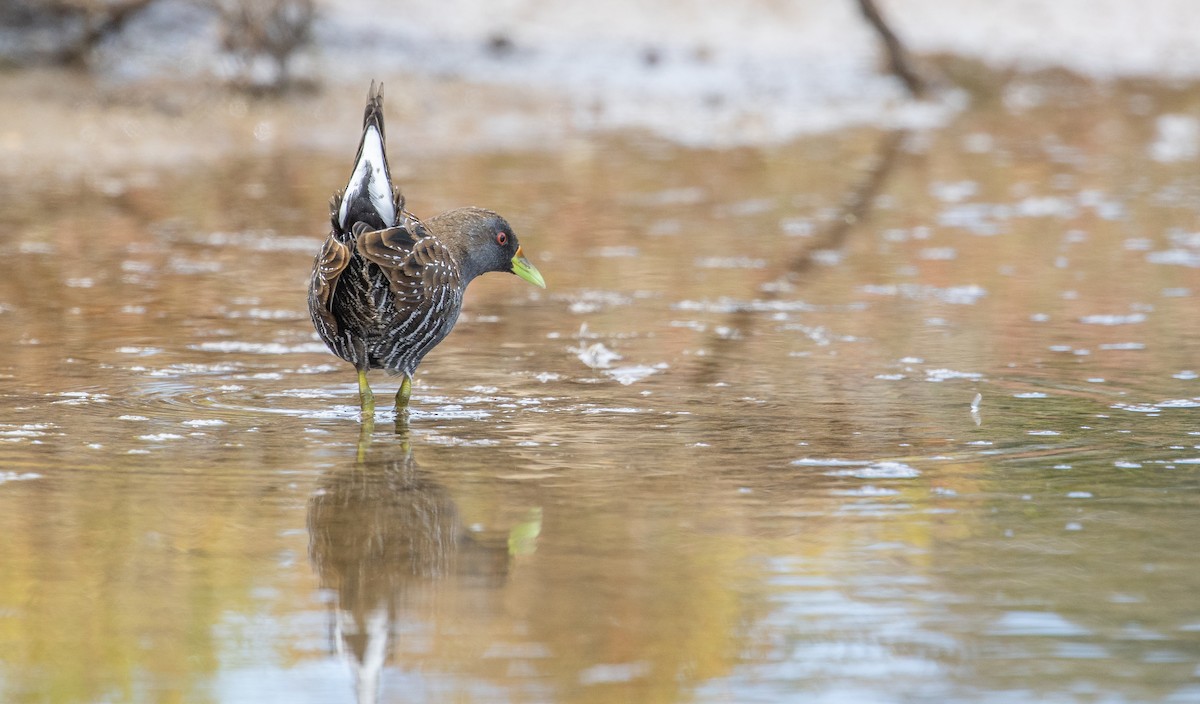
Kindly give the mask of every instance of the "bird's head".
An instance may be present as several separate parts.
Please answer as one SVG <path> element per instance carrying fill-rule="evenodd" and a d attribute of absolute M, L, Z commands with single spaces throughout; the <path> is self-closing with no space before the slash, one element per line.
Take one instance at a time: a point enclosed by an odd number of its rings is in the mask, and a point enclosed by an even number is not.
<path fill-rule="evenodd" d="M 495 212 L 479 208 L 459 208 L 439 215 L 425 223 L 427 228 L 446 243 L 458 257 L 464 285 L 475 277 L 488 272 L 507 272 L 512 273 L 537 286 L 545 289 L 545 282 L 539 271 L 524 255 L 515 233 L 507 221 Z"/>

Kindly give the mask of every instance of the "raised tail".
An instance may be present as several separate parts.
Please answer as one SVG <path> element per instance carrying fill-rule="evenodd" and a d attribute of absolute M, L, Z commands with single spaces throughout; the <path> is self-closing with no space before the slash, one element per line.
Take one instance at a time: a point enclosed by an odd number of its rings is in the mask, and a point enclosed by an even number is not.
<path fill-rule="evenodd" d="M 396 225 L 398 214 L 386 158 L 383 110 L 383 85 L 379 84 L 378 91 L 373 80 L 364 114 L 363 131 L 352 173 L 342 196 L 335 223 L 342 232 L 349 232 L 356 222 L 365 222 L 373 229 L 384 229 Z"/>

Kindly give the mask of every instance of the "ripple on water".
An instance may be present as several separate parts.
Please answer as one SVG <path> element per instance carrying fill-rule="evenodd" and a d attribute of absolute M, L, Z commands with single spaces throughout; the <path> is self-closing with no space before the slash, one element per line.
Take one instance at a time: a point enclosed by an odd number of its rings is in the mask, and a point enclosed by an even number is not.
<path fill-rule="evenodd" d="M 112 398 L 110 402 L 119 412 L 115 417 L 127 421 L 156 421 L 172 420 L 198 428 L 205 426 L 213 427 L 240 422 L 256 422 L 265 416 L 284 416 L 303 417 L 313 410 L 300 405 L 290 406 L 279 399 L 293 399 L 300 401 L 316 398 L 327 399 L 338 395 L 325 389 L 293 389 L 273 391 L 261 384 L 213 383 L 215 377 L 251 378 L 261 383 L 282 379 L 285 375 L 275 372 L 240 375 L 241 365 L 220 364 L 216 365 L 173 365 L 168 369 L 148 371 L 146 376 L 153 378 L 136 386 L 125 394 Z"/>
<path fill-rule="evenodd" d="M 761 259 L 745 257 L 706 257 L 694 259 L 694 264 L 697 268 L 720 269 L 758 269 L 765 268 L 767 264 L 766 259 Z"/>
<path fill-rule="evenodd" d="M 193 239 L 197 242 L 223 249 L 230 247 L 237 247 L 257 251 L 285 251 L 309 253 L 318 250 L 321 244 L 319 239 L 304 237 L 282 237 L 271 231 L 261 231 L 231 232 L 210 232 Z"/>
<path fill-rule="evenodd" d="M 137 356 L 151 356 L 159 354 L 164 350 L 162 348 L 146 346 L 123 346 L 116 349 L 116 353 Z"/>
<path fill-rule="evenodd" d="M 590 345 L 568 348 L 570 352 L 574 353 L 579 360 L 588 367 L 594 369 L 608 369 L 613 362 L 623 358 L 620 354 L 608 348 L 602 342 L 597 342 Z"/>
<path fill-rule="evenodd" d="M 1146 261 L 1150 263 L 1159 264 L 1175 265 L 1196 268 L 1200 268 L 1200 252 L 1177 248 L 1146 253 Z"/>
<path fill-rule="evenodd" d="M 129 371 L 146 372 L 148 376 L 162 378 L 171 378 L 201 375 L 224 375 L 238 372 L 245 368 L 243 364 L 223 362 L 210 364 L 192 363 L 174 363 L 162 368 L 152 369 L 144 367 L 131 367 Z"/>
<path fill-rule="evenodd" d="M 154 433 L 138 436 L 138 439 L 146 442 L 155 444 L 164 443 L 168 441 L 184 439 L 185 436 L 175 433 L 167 433 Z"/>
<path fill-rule="evenodd" d="M 831 471 L 827 473 L 831 476 L 849 476 L 862 479 L 908 479 L 920 476 L 920 471 L 905 463 L 894 461 L 880 461 L 868 465 L 864 467 Z"/>
<path fill-rule="evenodd" d="M 800 300 L 742 300 L 723 297 L 715 300 L 685 300 L 671 305 L 674 310 L 723 314 L 742 312 L 815 312 L 821 309 L 817 306 Z"/>
<path fill-rule="evenodd" d="M 915 468 L 903 462 L 891 460 L 856 460 L 833 458 L 800 458 L 791 462 L 792 466 L 835 468 L 824 473 L 829 476 L 846 476 L 863 479 L 906 479 L 919 477 L 921 472 Z"/>
<path fill-rule="evenodd" d="M 489 410 L 467 408 L 457 404 L 446 404 L 429 409 L 421 408 L 410 408 L 409 413 L 410 419 L 417 420 L 427 419 L 432 420 L 485 420 L 494 414 Z M 389 412 L 389 417 L 394 417 L 394 412 Z"/>
<path fill-rule="evenodd" d="M 82 391 L 68 391 L 54 394 L 60 398 L 52 403 L 58 405 L 86 405 L 94 403 L 106 403 L 110 402 L 112 397 L 106 393 Z"/>
<path fill-rule="evenodd" d="M 595 313 L 607 308 L 627 306 L 633 303 L 634 297 L 613 291 L 601 290 L 583 290 L 564 296 L 553 296 L 557 300 L 564 300 L 568 302 L 568 308 L 572 313 L 579 314 Z"/>
<path fill-rule="evenodd" d="M 829 492 L 833 495 L 838 496 L 861 497 L 865 498 L 895 496 L 900 494 L 900 491 L 893 489 L 887 489 L 868 484 L 860 487 Z"/>
<path fill-rule="evenodd" d="M 244 311 L 230 310 L 225 312 L 224 317 L 231 319 L 248 319 L 278 321 L 293 321 L 308 320 L 309 316 L 307 312 L 295 310 L 279 309 L 250 308 Z"/>
<path fill-rule="evenodd" d="M 601 258 L 634 258 L 640 256 L 640 251 L 637 247 L 631 246 L 607 246 L 603 247 L 598 247 L 588 251 L 588 255 Z"/>
<path fill-rule="evenodd" d="M 1159 414 L 1161 410 L 1159 407 L 1153 404 L 1139 403 L 1120 403 L 1109 406 L 1115 410 L 1121 410 L 1134 413 L 1155 414 Z"/>
<path fill-rule="evenodd" d="M 287 389 L 266 394 L 267 397 L 282 398 L 309 399 L 322 399 L 337 398 L 343 396 L 345 392 L 335 390 L 328 388 L 298 388 L 294 389 Z"/>
<path fill-rule="evenodd" d="M 950 369 L 942 368 L 925 370 L 926 377 L 925 381 L 938 383 L 950 380 L 964 379 L 971 380 L 978 380 L 983 378 L 983 374 L 972 372 L 962 372 Z"/>
<path fill-rule="evenodd" d="M 276 342 L 264 343 L 256 343 L 240 341 L 220 341 L 216 342 L 206 342 L 188 346 L 188 349 L 206 352 L 239 353 L 274 355 L 300 353 L 322 353 L 327 351 L 327 347 L 322 342 L 308 342 L 290 345 Z"/>
<path fill-rule="evenodd" d="M 987 295 L 987 290 L 975 284 L 970 284 L 958 286 L 940 287 L 925 285 L 905 283 L 901 284 L 866 284 L 861 289 L 865 294 L 903 298 L 910 300 L 933 300 L 954 305 L 972 305 L 976 303 Z"/>
<path fill-rule="evenodd" d="M 1200 407 L 1200 398 L 1191 398 L 1187 399 L 1174 399 L 1160 402 L 1154 405 L 1158 408 L 1196 408 Z"/>
<path fill-rule="evenodd" d="M 0 442 L 7 442 L 14 443 L 30 441 L 36 441 L 49 435 L 55 426 L 49 423 L 28 423 L 24 424 L 0 424 Z"/>
<path fill-rule="evenodd" d="M 1142 313 L 1133 313 L 1125 315 L 1113 314 L 1099 314 L 1087 315 L 1080 318 L 1079 322 L 1090 325 L 1112 326 L 1138 324 L 1145 322 L 1147 316 Z"/>
<path fill-rule="evenodd" d="M 663 370 L 669 367 L 666 363 L 660 363 L 652 366 L 646 365 L 639 365 L 619 367 L 614 369 L 605 370 L 604 374 L 612 378 L 623 385 L 631 385 Z"/>
<path fill-rule="evenodd" d="M 444 435 L 435 433 L 431 433 L 424 436 L 423 440 L 432 444 L 461 447 L 489 447 L 498 446 L 502 444 L 500 440 L 485 438 L 464 438 L 452 435 Z"/>
<path fill-rule="evenodd" d="M 205 419 L 194 419 L 183 421 L 181 425 L 194 428 L 223 426 L 229 424 L 225 420 L 213 418 L 207 418 Z"/>
<path fill-rule="evenodd" d="M 1051 612 L 1027 611 L 1009 611 L 994 622 L 986 631 L 989 635 L 1012 636 L 1040 636 L 1075 637 L 1091 635 L 1091 631 L 1070 621 L 1058 614 Z"/>

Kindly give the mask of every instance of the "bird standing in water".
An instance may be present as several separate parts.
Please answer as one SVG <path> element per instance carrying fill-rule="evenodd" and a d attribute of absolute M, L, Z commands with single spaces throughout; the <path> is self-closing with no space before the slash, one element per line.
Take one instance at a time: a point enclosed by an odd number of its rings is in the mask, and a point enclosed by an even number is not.
<path fill-rule="evenodd" d="M 394 403 L 399 415 L 405 414 L 411 394 L 412 375 L 424 356 L 451 331 L 460 313 L 464 290 L 475 277 L 488 272 L 510 272 L 543 289 L 546 285 L 539 271 L 525 258 L 512 227 L 497 213 L 477 207 L 456 208 L 423 222 L 406 210 L 404 198 L 391 181 L 385 151 L 382 84 L 377 91 L 372 82 L 365 111 L 362 136 L 347 188 L 330 199 L 332 229 L 313 265 L 308 300 L 311 319 L 320 337 L 334 354 L 356 366 L 363 417 L 373 417 L 374 399 L 367 381 L 367 370 L 384 369 L 403 378 Z"/>

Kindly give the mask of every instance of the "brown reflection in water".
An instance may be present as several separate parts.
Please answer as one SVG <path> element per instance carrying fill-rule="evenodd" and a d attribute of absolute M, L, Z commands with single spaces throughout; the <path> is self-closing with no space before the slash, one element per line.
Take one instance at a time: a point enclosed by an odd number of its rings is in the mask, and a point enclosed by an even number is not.
<path fill-rule="evenodd" d="M 518 526 L 509 538 L 473 534 L 463 523 L 451 492 L 420 469 L 404 429 L 397 430 L 400 441 L 372 448 L 373 423 L 365 423 L 360 440 L 359 458 L 353 466 L 329 469 L 308 506 L 309 555 L 323 588 L 332 591 L 335 599 L 330 608 L 332 648 L 348 662 L 353 672 L 359 702 L 375 701 L 380 689 L 380 680 L 397 638 L 438 640 L 434 627 L 439 611 L 449 610 L 470 615 L 502 612 L 502 591 L 514 552 L 532 550 L 532 540 L 522 541 L 520 535 L 536 536 L 541 516 L 535 512 L 529 524 Z M 405 624 L 406 633 L 398 633 L 398 623 Z"/>
<path fill-rule="evenodd" d="M 440 677 L 445 687 L 495 686 L 543 701 L 679 701 L 690 690 L 731 676 L 775 659 L 785 677 L 806 652 L 825 660 L 834 681 L 884 634 L 898 650 L 945 642 L 924 659 L 955 658 L 958 700 L 981 688 L 1131 692 L 1158 699 L 1168 685 L 1132 690 L 1132 680 L 1185 682 L 1195 658 L 1194 488 L 1194 464 L 1165 468 L 1156 460 L 1195 457 L 1191 408 L 1132 415 L 1111 405 L 1195 397 L 1196 312 L 1200 268 L 1147 262 L 1197 223 L 1196 162 L 1152 163 L 1146 156 L 1158 110 L 1195 115 L 1197 97 L 1126 86 L 1100 92 L 1061 80 L 1014 79 L 1045 101 L 1011 110 L 987 95 L 947 127 L 911 136 L 878 189 L 869 221 L 849 230 L 836 222 L 857 163 L 887 147 L 889 137 L 863 128 L 766 149 L 690 150 L 630 137 L 591 137 L 560 152 L 472 153 L 414 160 L 404 183 L 426 197 L 421 213 L 464 202 L 508 205 L 555 285 L 544 295 L 513 291 L 511 280 L 481 281 L 456 332 L 424 366 L 417 394 L 431 408 L 461 404 L 487 420 L 425 416 L 420 428 L 445 444 L 420 447 L 421 468 L 396 439 L 378 437 L 358 462 L 337 439 L 335 405 L 354 401 L 336 361 L 312 343 L 302 295 L 329 184 L 342 176 L 345 155 L 286 149 L 228 160 L 210 170 L 55 187 L 3 210 L 0 361 L 5 432 L 34 434 L 5 436 L 5 465 L 46 475 L 0 487 L 0 637 L 17 698 L 54 672 L 66 700 L 121 698 L 122 686 L 204 688 L 245 641 L 286 653 L 294 636 L 231 631 L 229 623 L 265 610 L 287 625 L 311 615 L 312 569 L 281 559 L 308 509 L 312 566 L 334 599 L 332 645 L 372 681 L 369 663 Z M 504 535 L 468 530 L 476 516 L 530 508 L 546 506 L 546 527 L 529 559 L 510 558 Z M 588 368 L 570 351 L 583 326 L 631 363 L 666 366 L 629 387 Z M 846 467 L 793 464 L 803 457 L 906 461 L 921 474 L 908 479 L 845 475 Z M 1102 649 L 1071 651 L 1081 636 L 1023 632 L 1007 613 L 1041 611 L 1088 630 Z M 858 592 L 895 610 L 831 613 L 819 591 Z M 910 691 L 933 670 L 885 670 L 870 692 Z M 803 252 L 839 247 L 831 262 L 807 255 L 793 288 L 764 289 Z M 903 612 L 925 617 L 938 638 L 886 629 Z M 1132 325 L 1081 324 L 1083 315 L 1145 315 Z M 942 367 L 983 376 L 931 384 L 925 373 Z M 939 295 L 971 284 L 987 294 L 959 305 Z M 80 387 L 106 393 L 106 401 L 58 405 Z M 980 428 L 967 415 L 976 387 L 985 394 Z M 700 264 L 735 254 L 762 266 Z M 777 646 L 790 638 L 817 646 L 800 654 Z M 779 312 L 746 303 L 775 300 L 795 306 Z M 954 201 L 941 192 L 965 184 L 974 190 Z M 236 344 L 280 345 L 281 351 L 250 352 Z M 786 230 L 784 220 L 811 225 L 811 233 Z"/>

